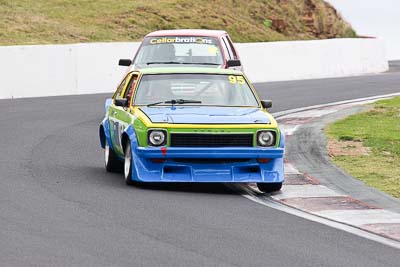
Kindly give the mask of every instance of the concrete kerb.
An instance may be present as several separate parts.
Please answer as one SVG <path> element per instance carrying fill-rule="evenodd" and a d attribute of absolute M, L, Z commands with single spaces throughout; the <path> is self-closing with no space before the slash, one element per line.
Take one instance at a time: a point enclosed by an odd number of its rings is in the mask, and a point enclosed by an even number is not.
<path fill-rule="evenodd" d="M 368 230 L 369 229 L 365 229 L 345 223 L 323 217 L 286 204 L 275 200 L 269 196 L 265 195 L 256 188 L 251 186 L 241 186 L 229 184 L 227 186 L 244 197 L 256 203 L 285 212 L 292 215 L 303 218 L 308 220 L 326 225 L 364 238 L 387 245 L 394 248 L 400 249 L 400 242 L 396 240 L 389 238 Z"/>
<path fill-rule="evenodd" d="M 400 93 L 391 94 L 338 102 L 278 112 L 273 114 L 283 126 L 285 122 L 293 128 L 289 132 L 286 152 L 286 161 L 285 169 L 286 181 L 282 191 L 267 196 L 263 195 L 253 186 L 244 186 L 241 194 L 245 197 L 258 203 L 272 207 L 315 221 L 362 236 L 369 239 L 395 247 L 400 249 L 400 204 L 399 200 L 366 185 L 342 171 L 330 162 L 326 152 L 324 135 L 321 130 L 328 123 L 342 117 L 361 110 L 363 104 L 367 104 L 375 101 L 400 95 Z M 342 224 L 341 228 L 336 224 Z"/>

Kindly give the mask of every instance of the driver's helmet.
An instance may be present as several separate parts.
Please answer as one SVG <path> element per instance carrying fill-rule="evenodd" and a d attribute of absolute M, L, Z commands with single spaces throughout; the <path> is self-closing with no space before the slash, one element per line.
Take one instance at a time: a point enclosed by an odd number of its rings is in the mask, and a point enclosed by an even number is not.
<path fill-rule="evenodd" d="M 175 59 L 175 48 L 173 44 L 160 44 L 157 50 L 157 54 L 158 60 L 163 61 L 174 61 Z"/>

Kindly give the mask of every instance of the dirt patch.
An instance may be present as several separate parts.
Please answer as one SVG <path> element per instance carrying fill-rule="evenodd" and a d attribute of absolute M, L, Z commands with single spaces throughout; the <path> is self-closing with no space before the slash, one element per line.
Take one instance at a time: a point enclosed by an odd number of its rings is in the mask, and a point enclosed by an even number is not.
<path fill-rule="evenodd" d="M 361 141 L 341 141 L 330 139 L 328 142 L 328 152 L 330 157 L 341 156 L 358 156 L 369 155 L 371 151 L 372 150 L 368 147 L 364 147 Z"/>

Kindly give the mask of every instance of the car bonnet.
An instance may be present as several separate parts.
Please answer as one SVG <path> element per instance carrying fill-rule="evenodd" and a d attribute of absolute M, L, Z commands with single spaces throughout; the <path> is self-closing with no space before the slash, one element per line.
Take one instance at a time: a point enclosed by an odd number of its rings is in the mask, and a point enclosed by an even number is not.
<path fill-rule="evenodd" d="M 258 108 L 244 107 L 207 107 L 203 106 L 199 107 L 187 106 L 169 106 L 167 107 L 140 107 L 141 111 L 154 123 L 188 124 L 252 124 L 256 123 L 263 124 L 270 124 L 271 122 L 267 114 Z"/>

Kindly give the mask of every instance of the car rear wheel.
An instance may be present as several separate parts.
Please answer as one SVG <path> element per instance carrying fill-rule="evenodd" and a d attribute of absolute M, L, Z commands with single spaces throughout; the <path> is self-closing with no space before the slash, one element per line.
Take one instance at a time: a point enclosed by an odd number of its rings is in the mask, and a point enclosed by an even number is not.
<path fill-rule="evenodd" d="M 134 183 L 131 178 L 132 174 L 132 153 L 131 146 L 130 142 L 127 142 L 126 146 L 125 144 L 124 163 L 124 173 L 125 183 L 128 185 L 133 185 Z"/>
<path fill-rule="evenodd" d="M 105 169 L 109 172 L 116 172 L 120 171 L 120 169 L 121 165 L 116 156 L 114 152 L 110 147 L 108 143 L 106 141 L 104 152 L 104 157 Z"/>
<path fill-rule="evenodd" d="M 257 186 L 259 190 L 265 193 L 269 193 L 273 192 L 278 191 L 281 189 L 282 185 L 282 183 L 257 183 Z"/>

